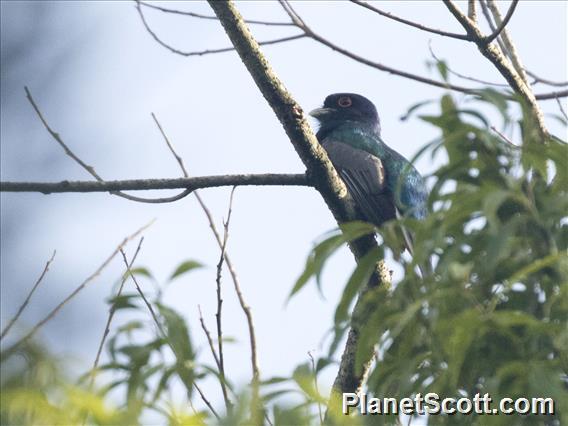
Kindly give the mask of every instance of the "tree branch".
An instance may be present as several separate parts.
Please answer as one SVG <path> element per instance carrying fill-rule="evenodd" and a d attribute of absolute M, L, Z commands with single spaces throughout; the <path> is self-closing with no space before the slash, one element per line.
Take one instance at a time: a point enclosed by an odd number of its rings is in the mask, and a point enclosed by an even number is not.
<path fill-rule="evenodd" d="M 274 73 L 232 1 L 221 2 L 209 0 L 210 5 L 219 19 L 235 48 L 261 92 L 271 106 L 284 128 L 301 159 L 306 166 L 308 175 L 324 199 L 338 223 L 349 221 L 357 218 L 352 199 L 349 195 L 344 184 L 338 176 L 329 159 L 310 128 L 301 108 L 285 88 L 283 84 Z M 341 361 L 340 370 L 332 394 L 332 401 L 339 401 L 341 392 L 352 392 L 359 389 L 368 366 L 365 361 L 361 366 L 351 362 L 344 356 Z M 369 290 L 381 284 L 390 283 L 390 274 L 384 261 L 379 261 L 375 271 L 365 290 Z M 376 247 L 376 242 L 372 236 L 367 236 L 351 243 L 350 247 L 357 260 L 362 258 L 371 248 Z M 359 331 L 359 325 L 354 323 L 350 332 L 355 337 L 350 341 L 351 347 L 346 352 L 356 351 Z M 364 358 L 371 359 L 373 354 L 364 354 Z"/>
<path fill-rule="evenodd" d="M 248 327 L 249 337 L 249 341 L 251 352 L 252 381 L 253 395 L 257 395 L 260 378 L 260 374 L 258 365 L 256 337 L 252 312 L 244 297 L 234 265 L 231 260 L 218 231 L 211 212 L 196 189 L 193 193 L 199 204 L 207 219 L 211 230 L 219 247 L 224 253 L 224 260 L 232 279 L 234 289 L 238 299 L 241 309 L 245 315 Z M 151 114 L 158 127 L 166 143 L 179 165 L 185 177 L 189 177 L 189 174 L 184 164 L 182 159 L 177 153 L 154 114 Z M 199 308 L 201 322 L 210 344 L 211 349 L 217 365 L 220 371 L 219 360 L 212 344 L 211 338 L 203 320 L 200 309 Z M 269 425 L 273 424 L 265 412 L 265 417 Z M 220 386 L 224 386 L 223 382 Z"/>
<path fill-rule="evenodd" d="M 111 192 L 130 190 L 158 190 L 187 188 L 185 192 L 189 194 L 199 188 L 209 188 L 227 186 L 313 186 L 305 174 L 240 174 L 238 175 L 228 175 L 156 179 L 142 179 L 107 181 L 72 181 L 50 182 L 0 182 L 0 192 L 40 192 L 46 194 L 76 192 L 82 193 L 89 192 Z"/>
<path fill-rule="evenodd" d="M 289 15 L 296 26 L 304 32 L 306 36 L 353 60 L 376 69 L 395 75 L 432 86 L 463 93 L 477 95 L 482 88 L 474 88 L 456 85 L 428 78 L 376 62 L 356 54 L 349 50 L 341 47 L 313 31 L 303 20 L 297 13 L 295 13 L 288 2 L 284 0 L 279 0 L 283 8 Z M 568 96 L 568 90 L 563 91 L 539 94 L 534 96 L 536 100 L 549 100 Z M 482 38 L 483 36 L 480 32 L 478 37 Z"/>
<path fill-rule="evenodd" d="M 95 171 L 94 167 L 90 166 L 85 163 L 76 155 L 69 148 L 62 139 L 58 133 L 51 129 L 34 100 L 28 88 L 25 86 L 25 91 L 28 99 L 45 128 L 54 140 L 64 149 L 65 153 L 69 156 L 99 182 L 103 182 L 103 178 Z M 181 193 L 171 197 L 166 198 L 150 199 L 128 195 L 118 191 L 112 191 L 111 194 L 133 201 L 148 203 L 167 203 L 176 201 L 188 195 L 191 191 L 186 190 Z"/>
<path fill-rule="evenodd" d="M 513 0 L 511 5 L 504 19 L 500 22 L 498 27 L 488 36 L 482 40 L 486 43 L 491 43 L 494 39 L 498 37 L 505 28 L 512 16 L 518 4 L 519 0 Z"/>
<path fill-rule="evenodd" d="M 495 24 L 499 25 L 495 32 L 499 31 L 499 38 L 502 42 L 501 49 L 505 55 L 509 58 L 513 67 L 528 86 L 528 78 L 523 65 L 518 54 L 517 53 L 516 48 L 512 41 L 506 28 L 502 24 L 506 21 L 504 21 L 496 4 L 492 1 L 485 1 L 491 12 Z M 513 8 L 513 4 L 509 10 L 509 11 Z M 498 28 L 502 28 L 501 32 Z"/>
<path fill-rule="evenodd" d="M 156 42 L 171 52 L 185 57 L 198 56 L 202 56 L 211 54 L 215 54 L 227 52 L 235 50 L 234 47 L 230 47 L 214 49 L 209 49 L 198 51 L 184 51 L 177 49 L 160 39 L 156 33 L 152 30 L 147 22 L 140 6 L 141 4 L 150 7 L 149 5 L 137 1 L 136 4 L 137 10 L 144 26 L 147 31 Z M 259 44 L 264 45 L 276 44 L 291 41 L 305 37 L 305 34 L 296 34 L 298 35 L 289 36 L 260 42 Z M 189 16 L 198 17 L 205 19 L 210 19 L 205 16 L 197 16 L 194 14 L 189 14 Z M 292 23 L 287 23 L 288 26 L 293 25 Z M 160 8 L 160 10 L 165 11 L 164 9 Z M 178 13 L 182 14 L 179 10 Z M 155 5 L 154 8 L 158 8 Z M 257 20 L 255 23 L 259 23 Z"/>
<path fill-rule="evenodd" d="M 0 341 L 4 338 L 13 325 L 18 319 L 28 304 L 32 296 L 48 271 L 51 264 L 55 256 L 56 252 L 55 250 L 51 257 L 47 262 L 39 278 L 38 278 L 22 304 L 15 315 L 8 323 L 0 335 Z"/>
<path fill-rule="evenodd" d="M 100 274 L 110 263 L 128 242 L 135 238 L 152 224 L 153 220 L 151 222 L 138 229 L 137 231 L 123 239 L 123 240 L 105 261 L 90 275 L 47 315 L 35 325 L 32 329 L 9 348 L 1 353 L 1 358 L 6 359 L 17 351 L 21 345 L 31 338 L 36 332 L 48 322 L 72 299 Z"/>
<path fill-rule="evenodd" d="M 537 128 L 538 138 L 543 144 L 549 135 L 545 125 L 543 115 L 532 91 L 521 74 L 520 75 L 505 57 L 498 47 L 486 42 L 484 37 L 476 23 L 472 21 L 456 6 L 452 0 L 444 0 L 445 5 L 467 32 L 473 36 L 480 51 L 497 69 L 503 76 L 512 88 L 520 97 L 522 101 L 526 103 L 530 110 L 532 117 Z"/>
<path fill-rule="evenodd" d="M 432 33 L 446 37 L 462 40 L 468 41 L 472 41 L 468 34 L 461 34 L 449 32 L 428 27 L 413 21 L 405 19 L 379 9 L 372 5 L 366 2 L 359 0 L 349 0 L 353 3 L 369 10 L 380 15 L 390 19 L 404 24 L 418 29 L 423 31 Z"/>
<path fill-rule="evenodd" d="M 93 386 L 103 348 L 106 340 L 110 331 L 110 326 L 116 312 L 117 303 L 116 299 L 121 295 L 125 284 L 129 276 L 128 272 L 134 263 L 140 251 L 144 238 L 143 236 L 139 242 L 131 261 L 127 265 L 127 269 L 122 276 L 121 282 L 118 290 L 114 298 L 115 301 L 109 309 L 109 313 L 103 334 L 95 358 L 90 376 L 89 388 L 90 390 Z"/>
<path fill-rule="evenodd" d="M 180 363 L 181 356 L 179 355 L 164 329 L 156 314 L 156 313 L 148 299 L 145 295 L 132 271 L 125 254 L 122 248 L 120 248 L 120 252 L 123 258 L 123 261 L 127 269 L 128 276 L 132 279 L 137 291 L 148 309 L 157 328 L 160 336 L 169 346 L 176 359 L 176 363 L 181 364 L 182 369 L 188 367 L 184 364 Z M 207 406 L 217 420 L 220 420 L 219 415 L 204 394 L 201 389 L 195 381 L 189 382 L 185 379 L 184 375 L 178 373 L 178 376 L 186 388 L 188 399 L 191 400 L 191 387 L 194 387 L 198 392 L 202 400 Z"/>
<path fill-rule="evenodd" d="M 145 7 L 160 11 L 165 13 L 172 14 L 182 15 L 200 19 L 209 20 L 213 20 L 218 21 L 218 18 L 215 16 L 199 14 L 194 12 L 184 11 L 173 9 L 161 7 L 153 4 L 143 2 L 136 0 L 136 4 L 137 3 Z M 272 21 L 256 20 L 244 19 L 245 23 L 253 25 L 276 26 L 294 26 L 294 24 L 290 22 L 276 22 Z"/>
<path fill-rule="evenodd" d="M 226 248 L 229 232 L 228 233 L 232 210 L 232 206 L 235 187 L 233 187 L 230 196 L 227 218 L 224 224 L 224 228 L 223 241 L 220 256 L 216 270 L 216 283 L 217 305 L 216 319 L 217 337 L 218 350 L 219 368 L 220 380 L 222 388 L 223 397 L 225 402 L 226 409 L 230 412 L 232 407 L 228 397 L 226 386 L 226 377 L 224 365 L 223 339 L 222 332 L 222 306 L 223 302 L 222 295 L 222 270 L 225 258 Z"/>

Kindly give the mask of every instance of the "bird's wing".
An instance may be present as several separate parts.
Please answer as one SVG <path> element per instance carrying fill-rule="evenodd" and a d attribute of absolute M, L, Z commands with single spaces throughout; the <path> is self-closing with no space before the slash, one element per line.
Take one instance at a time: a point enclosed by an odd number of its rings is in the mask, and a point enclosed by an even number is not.
<path fill-rule="evenodd" d="M 396 217 L 396 213 L 392 197 L 385 184 L 385 172 L 381 160 L 377 157 L 367 152 L 327 137 L 322 143 L 329 157 L 345 183 L 351 195 L 364 216 L 370 222 L 379 225 L 386 221 Z"/>

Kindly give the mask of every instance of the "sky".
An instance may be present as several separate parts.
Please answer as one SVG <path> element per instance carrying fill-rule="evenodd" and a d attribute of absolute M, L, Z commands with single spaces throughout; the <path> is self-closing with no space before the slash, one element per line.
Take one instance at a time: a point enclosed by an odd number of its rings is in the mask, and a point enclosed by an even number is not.
<path fill-rule="evenodd" d="M 145 30 L 132 2 L 2 2 L 1 7 L 1 180 L 12 181 L 90 180 L 90 176 L 67 156 L 43 128 L 25 97 L 24 86 L 28 87 L 50 125 L 75 153 L 106 179 L 164 178 L 182 176 L 150 115 L 154 112 L 193 176 L 241 173 L 300 173 L 305 170 L 284 131 L 235 52 L 189 58 L 175 55 L 156 43 Z M 221 253 L 193 196 L 168 205 L 139 204 L 103 193 L 54 195 L 1 193 L 1 328 L 14 314 L 55 249 L 55 261 L 12 336 L 37 322 L 102 263 L 123 238 L 155 218 L 156 222 L 144 233 L 145 239 L 136 265 L 149 268 L 162 285 L 179 263 L 194 258 L 207 266 L 175 281 L 165 289 L 164 301 L 185 315 L 203 360 L 212 364 L 198 320 L 199 304 L 210 329 L 214 330 L 216 265 Z M 311 188 L 281 187 L 244 187 L 236 189 L 227 248 L 240 278 L 242 290 L 254 316 L 262 378 L 290 375 L 294 367 L 309 360 L 308 350 L 322 356 L 328 347 L 321 343 L 332 324 L 333 311 L 355 262 L 347 249 L 336 254 L 324 272 L 322 298 L 313 284 L 285 303 L 315 240 L 337 226 L 319 194 Z M 360 65 L 308 39 L 262 48 L 276 73 L 306 112 L 321 105 L 327 94 L 346 91 L 363 94 L 377 104 L 385 142 L 408 158 L 437 136 L 436 129 L 415 117 L 401 122 L 400 117 L 416 102 L 439 98 L 445 91 Z M 417 74 L 437 78 L 436 71 L 426 64 L 431 58 L 428 45 L 456 71 L 498 83 L 504 81 L 474 45 L 418 31 L 343 2 L 301 2 L 295 7 L 312 28 L 335 42 L 373 60 Z M 38 336 L 54 354 L 68 357 L 70 371 L 84 371 L 92 364 L 108 312 L 106 301 L 124 267 L 119 256 L 45 327 Z M 522 1 L 508 27 L 525 66 L 537 74 L 554 81 L 567 80 L 567 3 Z M 163 40 L 181 50 L 200 50 L 230 46 L 221 24 L 146 10 L 148 23 Z M 223 275 L 224 334 L 237 340 L 225 348 L 227 374 L 240 387 L 250 380 L 248 340 L 244 318 L 226 271 Z M 381 2 L 383 10 L 447 31 L 463 32 L 441 2 Z M 240 2 L 237 7 L 246 18 L 284 21 L 288 18 L 276 2 Z M 201 191 L 219 227 L 226 216 L 230 187 Z M 296 34 L 293 28 L 252 27 L 258 41 Z M 176 3 L 171 7 L 212 15 L 206 2 Z M 423 157 L 416 166 L 425 175 L 440 165 Z M 555 100 L 541 102 L 544 114 L 559 114 Z M 218 404 L 222 400 L 215 383 L 206 383 L 205 389 Z M 330 366 L 322 377 L 321 388 L 329 387 L 336 373 Z M 545 118 L 551 131 L 565 138 L 564 131 L 552 117 Z M 554 90 L 541 84 L 534 89 L 538 93 Z M 488 114 L 498 127 L 500 118 L 489 110 Z M 455 84 L 477 85 L 451 77 Z M 136 244 L 129 244 L 126 253 L 133 254 Z M 465 95 L 454 94 L 458 102 L 465 102 Z M 145 290 L 151 293 L 153 286 L 145 281 Z M 433 104 L 423 111 L 438 112 Z M 116 325 L 129 317 L 118 315 Z"/>

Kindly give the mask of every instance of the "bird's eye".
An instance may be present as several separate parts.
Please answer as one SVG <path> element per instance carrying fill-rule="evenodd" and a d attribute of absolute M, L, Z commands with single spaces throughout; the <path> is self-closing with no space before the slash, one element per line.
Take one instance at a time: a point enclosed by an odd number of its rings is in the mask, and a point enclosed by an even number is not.
<path fill-rule="evenodd" d="M 339 98 L 337 103 L 338 103 L 339 106 L 344 108 L 349 107 L 352 105 L 352 99 L 348 96 L 343 96 Z"/>

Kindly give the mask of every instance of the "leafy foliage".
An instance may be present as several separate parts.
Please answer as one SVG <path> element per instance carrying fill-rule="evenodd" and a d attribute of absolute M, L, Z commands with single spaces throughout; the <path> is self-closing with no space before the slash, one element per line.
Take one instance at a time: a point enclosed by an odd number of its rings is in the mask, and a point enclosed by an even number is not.
<path fill-rule="evenodd" d="M 525 114 L 519 122 L 523 137 L 522 146 L 514 146 L 492 131 L 488 120 L 476 109 L 460 109 L 450 95 L 441 98 L 439 115 L 424 115 L 420 118 L 440 129 L 441 138 L 430 146 L 432 153 L 446 155 L 449 161 L 434 173 L 435 180 L 430 198 L 431 214 L 423 223 L 406 218 L 388 223 L 379 230 L 386 246 L 396 253 L 402 245 L 396 230 L 402 225 L 414 234 L 414 255 L 411 260 L 399 259 L 405 274 L 392 291 L 369 292 L 366 296 L 375 307 L 365 320 L 358 351 L 366 353 L 364 349 L 377 343 L 378 360 L 369 377 L 367 390 L 379 397 L 407 397 L 417 393 L 435 392 L 445 398 L 489 393 L 494 400 L 506 397 L 552 397 L 556 404 L 556 422 L 568 419 L 568 394 L 565 379 L 568 368 L 568 210 L 568 145 L 553 136 L 543 142 L 536 139 Z M 359 263 L 346 287 L 335 316 L 336 342 L 345 330 L 346 309 L 366 283 L 368 265 L 382 257 L 380 252 Z M 436 424 L 510 424 L 511 417 L 502 416 L 439 416 L 430 420 Z M 504 126 L 512 126 L 506 97 L 493 89 L 481 92 L 477 100 L 494 106 L 503 118 Z M 514 423 L 539 424 L 547 420 L 537 416 L 518 416 Z M 433 261 L 434 273 L 422 277 L 417 267 Z M 313 271 L 306 268 L 303 279 Z"/>
<path fill-rule="evenodd" d="M 553 397 L 558 415 L 551 420 L 536 416 L 430 416 L 430 424 L 553 424 L 568 420 L 568 394 L 565 379 L 568 368 L 568 219 L 568 147 L 555 136 L 542 143 L 536 139 L 527 113 L 516 123 L 509 117 L 511 103 L 502 93 L 485 89 L 474 100 L 474 105 L 458 106 L 449 95 L 441 98 L 439 115 L 423 115 L 419 118 L 439 129 L 442 136 L 426 146 L 419 154 L 443 155 L 448 161 L 433 174 L 429 217 L 421 222 L 407 218 L 389 222 L 379 229 L 362 222 L 347 224 L 323 237 L 309 255 L 304 270 L 290 292 L 293 297 L 315 278 L 318 286 L 323 269 L 335 251 L 356 238 L 378 231 L 384 244 L 361 260 L 354 270 L 337 305 L 333 325 L 334 337 L 326 357 L 299 365 L 289 377 L 271 377 L 260 382 L 260 411 L 276 425 L 319 424 L 325 410 L 327 389 L 318 389 L 318 376 L 324 368 L 335 365 L 334 354 L 352 320 L 352 307 L 361 289 L 366 285 L 377 260 L 401 250 L 400 226 L 414 234 L 414 257 L 395 257 L 405 274 L 391 287 L 365 293 L 365 316 L 360 336 L 358 358 L 367 353 L 366 348 L 377 347 L 377 361 L 370 374 L 366 390 L 374 396 L 401 398 L 434 391 L 444 398 L 489 393 L 495 401 L 503 397 Z M 217 418 L 208 410 L 193 411 L 189 402 L 200 401 L 194 385 L 204 379 L 223 380 L 219 370 L 204 363 L 185 317 L 162 302 L 163 290 L 147 268 L 137 266 L 129 274 L 157 286 L 150 302 L 152 314 L 137 292 L 114 295 L 107 301 L 117 315 L 128 315 L 129 320 L 111 330 L 107 344 L 108 360 L 94 372 L 88 372 L 78 384 L 64 374 L 63 363 L 32 342 L 22 348 L 19 355 L 2 360 L 0 423 L 7 424 L 131 424 L 141 424 L 149 411 L 159 416 L 164 424 L 251 424 L 251 389 L 237 390 L 226 376 L 232 406 Z M 522 146 L 514 146 L 492 131 L 489 120 L 474 106 L 478 102 L 493 106 L 502 116 L 504 129 L 518 126 L 522 131 Z M 396 417 L 347 417 L 330 414 L 333 424 L 393 423 Z M 166 284 L 202 266 L 198 261 L 186 260 L 175 269 Z M 416 113 L 431 101 L 414 104 L 404 118 Z M 431 263 L 433 272 L 423 277 L 418 268 Z M 89 384 L 94 374 L 96 387 Z"/>

